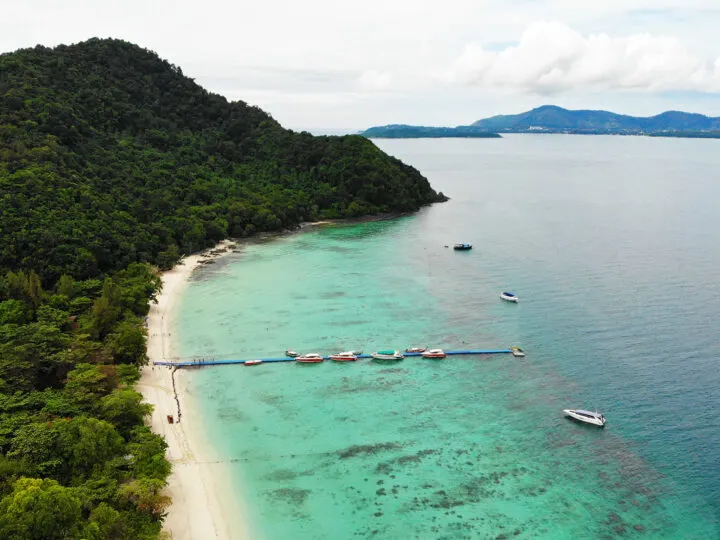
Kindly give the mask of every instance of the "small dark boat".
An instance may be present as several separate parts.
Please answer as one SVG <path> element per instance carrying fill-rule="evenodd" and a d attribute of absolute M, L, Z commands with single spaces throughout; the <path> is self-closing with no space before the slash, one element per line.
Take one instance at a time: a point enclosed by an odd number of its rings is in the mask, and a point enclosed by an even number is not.
<path fill-rule="evenodd" d="M 407 353 L 421 353 L 426 351 L 428 347 L 410 347 L 405 349 L 406 354 Z"/>
<path fill-rule="evenodd" d="M 293 350 L 289 349 L 285 351 L 286 356 L 288 357 L 295 358 L 299 356 L 299 353 Z"/>
<path fill-rule="evenodd" d="M 453 247 L 454 250 L 458 250 L 460 251 L 467 250 L 471 250 L 472 248 L 472 244 L 466 243 L 455 243 Z"/>

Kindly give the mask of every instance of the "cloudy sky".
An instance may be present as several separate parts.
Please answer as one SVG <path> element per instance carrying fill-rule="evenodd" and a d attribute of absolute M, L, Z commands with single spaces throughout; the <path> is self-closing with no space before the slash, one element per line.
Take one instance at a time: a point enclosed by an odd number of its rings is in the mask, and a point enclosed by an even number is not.
<path fill-rule="evenodd" d="M 358 2 L 331 0 L 0 0 L 0 51 L 5 52 L 38 44 L 74 43 L 94 36 L 122 38 L 157 52 L 211 91 L 261 106 L 286 126 L 298 129 L 356 129 L 387 123 L 460 125 L 494 114 L 514 113 L 547 103 L 573 108 L 602 108 L 628 114 L 651 115 L 670 108 L 720 116 L 720 3 L 716 0 L 369 0 Z"/>

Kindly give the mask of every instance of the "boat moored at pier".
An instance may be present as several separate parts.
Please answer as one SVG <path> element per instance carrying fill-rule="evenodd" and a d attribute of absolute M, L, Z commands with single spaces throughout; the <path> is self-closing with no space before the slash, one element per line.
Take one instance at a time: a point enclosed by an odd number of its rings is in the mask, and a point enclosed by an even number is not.
<path fill-rule="evenodd" d="M 297 356 L 295 359 L 296 362 L 301 363 L 318 363 L 323 362 L 324 359 L 323 356 L 317 353 L 309 353 Z"/>
<path fill-rule="evenodd" d="M 406 354 L 407 353 L 422 353 L 426 351 L 428 347 L 410 347 L 405 349 Z"/>
<path fill-rule="evenodd" d="M 436 359 L 441 359 L 446 358 L 446 354 L 443 349 L 430 349 L 422 353 L 423 358 Z"/>
<path fill-rule="evenodd" d="M 299 353 L 291 349 L 287 349 L 284 354 L 288 357 L 294 358 L 299 356 Z"/>
<path fill-rule="evenodd" d="M 520 348 L 515 346 L 510 347 L 510 349 L 511 354 L 515 357 L 524 357 L 526 356 L 524 351 Z"/>
<path fill-rule="evenodd" d="M 401 352 L 394 350 L 383 350 L 372 353 L 372 358 L 377 361 L 396 361 L 403 360 L 404 356 Z"/>
<path fill-rule="evenodd" d="M 355 355 L 353 351 L 345 351 L 347 352 L 342 352 L 334 354 L 329 356 L 330 360 L 338 362 L 342 362 L 355 361 L 357 360 L 357 355 Z"/>

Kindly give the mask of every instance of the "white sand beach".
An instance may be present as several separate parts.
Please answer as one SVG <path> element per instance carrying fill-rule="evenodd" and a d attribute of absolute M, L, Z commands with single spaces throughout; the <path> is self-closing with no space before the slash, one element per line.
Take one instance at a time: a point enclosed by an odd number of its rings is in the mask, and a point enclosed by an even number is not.
<path fill-rule="evenodd" d="M 152 362 L 172 358 L 174 352 L 171 333 L 173 310 L 192 273 L 209 255 L 199 254 L 187 257 L 173 269 L 162 274 L 163 288 L 157 304 L 151 304 L 148 320 L 148 338 L 147 347 L 150 364 L 143 369 L 141 378 L 136 388 L 154 408 L 150 421 L 153 431 L 163 436 L 168 444 L 167 455 L 173 469 L 168 481 L 167 494 L 173 499 L 163 526 L 173 540 L 241 539 L 250 537 L 237 517 L 242 505 L 232 493 L 227 465 L 220 462 L 206 442 L 201 420 L 187 388 L 187 374 L 180 368 L 175 373 L 175 385 L 181 410 L 181 419 L 178 423 L 178 407 L 173 390 L 172 367 L 153 366 Z M 212 251 L 226 249 L 230 242 L 222 242 Z M 173 415 L 174 424 L 168 422 L 167 415 Z"/>

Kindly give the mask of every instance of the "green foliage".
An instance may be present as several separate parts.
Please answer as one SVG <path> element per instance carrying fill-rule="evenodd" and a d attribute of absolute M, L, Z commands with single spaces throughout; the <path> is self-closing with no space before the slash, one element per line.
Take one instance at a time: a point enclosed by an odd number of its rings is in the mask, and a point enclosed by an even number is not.
<path fill-rule="evenodd" d="M 125 321 L 116 325 L 114 332 L 107 336 L 108 350 L 113 357 L 116 363 L 120 364 L 127 363 L 142 364 L 146 363 L 146 336 L 143 328 L 137 322 Z"/>
<path fill-rule="evenodd" d="M 55 295 L 25 287 L 31 283 L 30 273 L 15 272 L 0 278 L 0 292 L 6 299 L 0 303 L 0 444 L 0 499 L 5 502 L 0 519 L 0 538 L 54 538 L 45 528 L 48 493 L 60 501 L 57 508 L 61 510 L 68 496 L 80 503 L 80 520 L 75 512 L 57 533 L 61 537 L 96 538 L 156 538 L 160 530 L 162 498 L 157 487 L 163 485 L 171 467 L 165 458 L 165 442 L 143 425 L 143 418 L 151 409 L 131 387 L 139 378 L 137 363 L 145 360 L 145 335 L 138 315 L 148 312 L 148 303 L 155 298 L 160 282 L 148 265 L 135 263 L 105 281 L 94 279 L 79 281 L 60 279 Z M 23 477 L 41 477 L 32 486 L 17 483 Z M 21 516 L 13 510 L 22 500 L 29 515 Z M 110 318 L 96 307 L 100 298 L 112 313 Z M 123 485 L 136 486 L 130 491 L 120 492 Z M 15 485 L 22 491 L 19 495 L 13 492 Z"/>
<path fill-rule="evenodd" d="M 66 275 L 62 275 L 58 281 L 56 285 L 56 291 L 58 295 L 63 295 L 69 299 L 73 297 L 74 291 L 74 281 L 71 276 Z"/>
<path fill-rule="evenodd" d="M 101 399 L 99 408 L 101 417 L 114 425 L 121 434 L 128 436 L 134 428 L 142 423 L 144 417 L 150 414 L 153 406 L 142 403 L 142 395 L 131 389 L 116 389 L 110 394 Z"/>
<path fill-rule="evenodd" d="M 126 501 L 136 507 L 139 511 L 147 513 L 156 518 L 160 517 L 170 503 L 170 497 L 160 494 L 165 485 L 163 481 L 149 478 L 140 478 L 121 486 L 119 492 L 119 496 Z"/>
<path fill-rule="evenodd" d="M 18 325 L 28 323 L 33 319 L 32 311 L 26 302 L 11 299 L 0 302 L 0 325 L 11 324 Z"/>
<path fill-rule="evenodd" d="M 4 222 L 0 232 L 0 269 L 34 269 L 47 287 L 57 282 L 56 291 L 72 299 L 73 295 L 95 297 L 77 290 L 67 278 L 84 280 L 120 270 L 135 262 L 147 261 L 167 269 L 182 255 L 207 247 L 230 235 L 239 236 L 297 226 L 301 222 L 331 215 L 341 217 L 382 212 L 409 211 L 441 199 L 418 171 L 383 153 L 370 141 L 360 136 L 318 137 L 286 130 L 261 109 L 211 94 L 155 54 L 120 40 L 94 40 L 53 49 L 38 47 L 0 55 L 0 173 L 0 191 L 12 193 L 12 197 L 0 198 L 0 212 Z"/>
<path fill-rule="evenodd" d="M 143 476 L 160 480 L 165 479 L 170 472 L 170 464 L 164 459 L 165 451 L 167 444 L 164 439 L 152 432 L 145 426 L 136 426 L 132 431 L 128 449 L 133 459 L 133 468 L 136 476 L 141 477 Z"/>
<path fill-rule="evenodd" d="M 103 288 L 102 295 L 94 301 L 92 311 L 92 320 L 93 330 L 95 337 L 102 338 L 108 334 L 114 325 L 119 319 L 122 313 L 120 290 L 112 278 L 107 278 L 104 283 Z"/>
<path fill-rule="evenodd" d="M 81 502 L 74 494 L 72 489 L 66 488 L 51 479 L 22 478 L 15 482 L 12 492 L 0 500 L 0 537 L 9 540 L 42 540 L 63 539 L 77 537 L 82 523 Z"/>
<path fill-rule="evenodd" d="M 26 425 L 18 430 L 12 442 L 8 457 L 19 460 L 31 468 L 34 474 L 51 477 L 62 482 L 79 482 L 102 473 L 107 461 L 119 456 L 124 447 L 122 438 L 111 424 L 101 420 L 81 416 L 74 418 Z"/>
<path fill-rule="evenodd" d="M 84 410 L 91 411 L 98 405 L 100 398 L 108 394 L 114 386 L 112 380 L 108 378 L 107 372 L 102 370 L 99 366 L 88 364 L 78 364 L 73 370 L 68 373 L 65 389 L 67 395 Z"/>
<path fill-rule="evenodd" d="M 106 503 L 102 501 L 98 506 L 94 508 L 90 515 L 90 518 L 83 532 L 83 538 L 89 540 L 104 540 L 123 537 L 123 524 L 121 518 L 121 514 Z"/>

